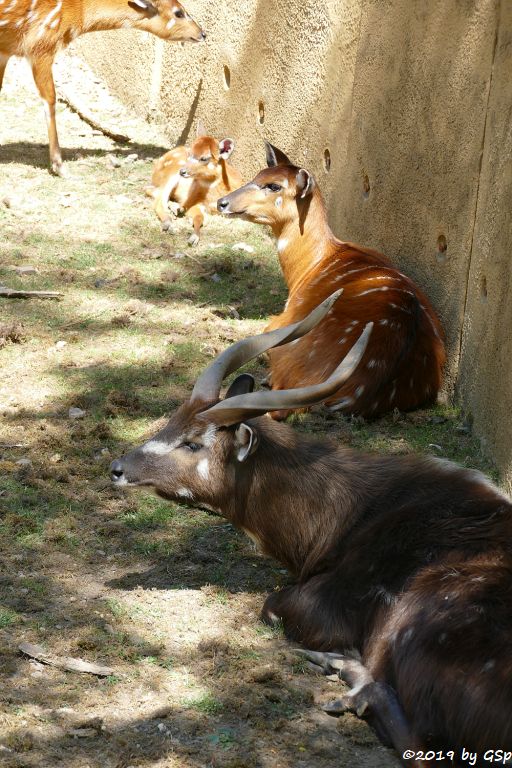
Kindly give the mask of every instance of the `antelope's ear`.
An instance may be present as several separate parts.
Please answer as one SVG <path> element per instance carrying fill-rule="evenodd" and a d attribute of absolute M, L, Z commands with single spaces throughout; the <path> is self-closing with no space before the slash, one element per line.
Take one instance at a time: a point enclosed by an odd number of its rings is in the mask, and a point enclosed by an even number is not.
<path fill-rule="evenodd" d="M 249 374 L 244 373 L 237 376 L 228 389 L 224 399 L 227 399 L 234 396 L 248 394 L 254 390 L 255 382 L 254 378 Z"/>
<path fill-rule="evenodd" d="M 196 126 L 196 138 L 203 137 L 201 136 L 206 136 L 207 134 L 203 121 L 199 119 Z"/>
<path fill-rule="evenodd" d="M 257 434 L 254 430 L 245 423 L 241 423 L 238 427 L 235 433 L 235 443 L 237 454 L 237 458 L 239 462 L 243 462 L 256 451 L 259 441 Z"/>
<path fill-rule="evenodd" d="M 152 18 L 159 13 L 158 9 L 148 0 L 128 0 L 128 5 L 132 8 L 148 18 Z"/>
<path fill-rule="evenodd" d="M 230 138 L 226 138 L 219 142 L 219 146 L 220 158 L 227 160 L 233 152 L 235 145 L 234 140 Z"/>
<path fill-rule="evenodd" d="M 313 177 L 308 171 L 304 169 L 300 169 L 297 173 L 296 177 L 296 181 L 297 191 L 301 199 L 303 199 L 312 194 L 315 186 L 315 182 Z"/>
<path fill-rule="evenodd" d="M 276 147 L 269 143 L 270 142 L 265 141 L 267 166 L 272 167 L 284 165 L 292 165 L 292 164 L 288 157 L 280 150 Z"/>

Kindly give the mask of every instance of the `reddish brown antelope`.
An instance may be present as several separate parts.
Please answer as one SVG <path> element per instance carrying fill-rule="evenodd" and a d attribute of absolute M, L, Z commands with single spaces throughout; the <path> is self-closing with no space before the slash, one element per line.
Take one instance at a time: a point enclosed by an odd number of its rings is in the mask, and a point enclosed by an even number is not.
<path fill-rule="evenodd" d="M 50 165 L 53 173 L 61 175 L 62 159 L 58 138 L 55 115 L 56 94 L 52 72 L 53 61 L 58 51 L 68 46 L 73 39 L 87 32 L 125 28 L 133 28 L 147 31 L 165 40 L 199 42 L 205 38 L 205 34 L 177 0 L 3 0 L 0 4 L 0 90 L 8 59 L 12 56 L 22 56 L 28 58 L 32 67 L 33 77 L 44 105 L 49 138 Z"/>
<path fill-rule="evenodd" d="M 373 321 L 374 329 L 362 364 L 345 384 L 328 399 L 327 406 L 371 418 L 395 409 L 406 411 L 434 402 L 441 383 L 445 353 L 440 324 L 427 298 L 412 280 L 395 268 L 385 256 L 371 249 L 338 240 L 329 227 L 323 197 L 312 175 L 306 170 L 296 166 L 278 149 L 267 143 L 267 168 L 259 172 L 253 181 L 217 201 L 221 213 L 270 226 L 277 239 L 278 254 L 289 294 L 283 313 L 271 319 L 268 329 L 280 328 L 298 320 L 337 288 L 343 288 L 343 297 L 317 328 L 294 345 L 270 351 L 271 385 L 276 390 L 305 386 L 322 381 L 336 368 L 367 322 Z M 282 411 L 274 417 L 286 417 L 287 411 Z"/>
<path fill-rule="evenodd" d="M 198 126 L 196 139 L 190 147 L 178 146 L 168 152 L 155 162 L 151 186 L 146 188 L 146 194 L 154 198 L 154 209 L 165 231 L 170 231 L 172 223 L 168 204 L 170 200 L 177 203 L 179 207 L 192 222 L 194 230 L 189 239 L 189 245 L 197 245 L 206 213 L 217 212 L 216 203 L 219 195 L 225 195 L 242 185 L 243 181 L 240 173 L 228 161 L 234 149 L 234 141 L 228 137 L 220 141 L 205 134 L 202 126 Z"/>
<path fill-rule="evenodd" d="M 254 380 L 245 374 L 236 378 L 221 401 L 218 396 L 223 378 L 256 355 L 302 337 L 329 313 L 336 294 L 299 323 L 236 343 L 221 354 L 197 380 L 191 396 L 154 437 L 111 464 L 111 477 L 116 486 L 150 487 L 161 497 L 214 510 L 243 530 L 268 554 L 287 566 L 296 583 L 269 595 L 262 610 L 265 622 L 282 621 L 288 639 L 303 644 L 311 661 L 328 670 L 336 670 L 352 690 L 330 707 L 331 713 L 351 710 L 368 715 L 383 739 L 395 746 L 407 765 L 422 766 L 421 750 L 436 750 L 436 764 L 468 766 L 461 758 L 463 748 L 482 755 L 485 750 L 510 750 L 512 743 L 512 503 L 480 473 L 432 457 L 364 455 L 326 440 L 316 441 L 262 415 L 273 410 L 301 408 L 331 397 L 353 374 L 374 332 L 369 324 L 350 352 L 325 382 L 293 390 L 253 392 Z"/>

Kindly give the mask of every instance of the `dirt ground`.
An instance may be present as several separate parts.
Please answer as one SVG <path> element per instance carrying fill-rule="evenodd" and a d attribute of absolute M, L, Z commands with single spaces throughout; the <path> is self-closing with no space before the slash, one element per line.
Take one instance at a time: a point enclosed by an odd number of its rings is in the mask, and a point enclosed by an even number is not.
<path fill-rule="evenodd" d="M 84 66 L 67 56 L 60 61 L 58 80 L 79 95 L 106 124 L 131 135 L 133 143 L 118 147 L 61 105 L 58 118 L 69 178 L 56 180 L 47 173 L 46 133 L 42 111 L 24 64 L 10 62 L 0 102 L 0 284 L 18 288 L 62 291 L 62 301 L 0 299 L 0 764 L 15 768 L 125 768 L 143 766 L 154 768 L 385 768 L 399 765 L 395 756 L 378 742 L 366 723 L 348 714 L 337 721 L 322 713 L 319 706 L 340 694 L 341 684 L 316 676 L 295 656 L 280 633 L 261 624 L 258 617 L 265 595 L 290 579 L 280 565 L 262 558 L 245 536 L 220 519 L 145 495 L 123 495 L 108 485 L 109 461 L 155 429 L 155 424 L 188 394 L 200 369 L 231 341 L 261 329 L 267 316 L 282 306 L 285 294 L 272 241 L 263 229 L 239 222 L 209 221 L 198 249 L 187 247 L 188 223 L 180 220 L 175 236 L 162 233 L 143 193 L 153 159 L 168 148 L 170 138 L 126 112 Z M 373 425 L 319 412 L 295 420 L 296 428 L 317 432 L 369 450 L 434 452 L 493 473 L 459 411 L 446 405 L 407 416 L 398 413 Z M 66 671 L 29 659 L 17 649 L 21 642 L 37 643 L 51 653 L 108 665 L 113 671 L 106 678 Z M 250 367 L 260 378 L 266 374 L 262 361 Z"/>

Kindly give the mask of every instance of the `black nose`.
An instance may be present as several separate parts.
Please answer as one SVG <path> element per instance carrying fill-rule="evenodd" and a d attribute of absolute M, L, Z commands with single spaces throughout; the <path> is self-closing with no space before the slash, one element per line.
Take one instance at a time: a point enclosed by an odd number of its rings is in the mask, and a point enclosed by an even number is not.
<path fill-rule="evenodd" d="M 201 32 L 201 36 L 202 40 L 205 40 L 206 38 L 206 33 L 204 30 Z"/>
<path fill-rule="evenodd" d="M 225 197 L 220 199 L 217 202 L 217 208 L 219 212 L 223 212 L 226 211 L 229 206 L 229 200 Z"/>
<path fill-rule="evenodd" d="M 111 480 L 115 482 L 119 480 L 123 477 L 124 473 L 122 462 L 119 459 L 112 462 L 110 468 L 110 474 Z"/>
<path fill-rule="evenodd" d="M 184 168 L 182 168 L 179 173 L 181 174 L 179 175 L 186 178 L 188 175 L 188 171 Z"/>

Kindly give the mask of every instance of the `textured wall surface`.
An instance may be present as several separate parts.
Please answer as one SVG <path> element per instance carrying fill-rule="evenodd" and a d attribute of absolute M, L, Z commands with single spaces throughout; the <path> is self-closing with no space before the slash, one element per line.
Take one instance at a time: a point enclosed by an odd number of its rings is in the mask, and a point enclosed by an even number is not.
<path fill-rule="evenodd" d="M 502 472 L 507 489 L 512 492 L 512 75 L 512 3 L 503 2 L 502 13 L 492 77 L 479 191 L 463 333 L 459 387 L 462 399 L 473 416 L 476 433 L 484 437 Z"/>
<path fill-rule="evenodd" d="M 446 327 L 448 344 L 447 391 L 453 391 L 460 371 L 458 391 L 474 417 L 477 430 L 487 441 L 490 451 L 512 483 L 512 455 L 510 429 L 512 363 L 492 352 L 497 348 L 510 351 L 511 325 L 505 299 L 510 280 L 512 190 L 510 181 L 512 36 L 511 7 L 509 0 L 290 0 L 226 0 L 221 5 L 201 0 L 185 0 L 185 5 L 208 32 L 206 45 L 168 45 L 142 34 L 124 32 L 91 34 L 78 41 L 79 49 L 117 94 L 143 115 L 165 121 L 170 145 L 187 139 L 199 117 L 214 135 L 234 137 L 237 145 L 233 160 L 249 179 L 264 163 L 263 136 L 314 172 L 327 200 L 331 225 L 339 237 L 381 249 L 418 281 L 431 297 Z M 487 298 L 482 298 L 482 279 L 486 279 Z M 330 157 L 330 169 L 325 168 L 326 151 Z"/>

